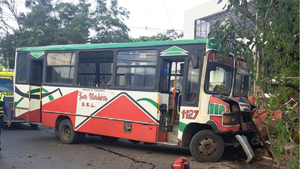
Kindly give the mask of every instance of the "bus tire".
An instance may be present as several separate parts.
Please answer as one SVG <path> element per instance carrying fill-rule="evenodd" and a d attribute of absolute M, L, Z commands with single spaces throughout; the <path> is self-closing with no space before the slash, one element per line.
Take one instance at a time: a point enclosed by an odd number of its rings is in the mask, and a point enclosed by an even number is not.
<path fill-rule="evenodd" d="M 58 134 L 59 132 L 59 137 L 62 142 L 66 144 L 71 144 L 78 143 L 79 139 L 78 133 L 73 130 L 73 126 L 70 120 L 68 119 L 64 119 L 59 125 Z"/>
<path fill-rule="evenodd" d="M 195 134 L 192 139 L 190 145 L 190 151 L 192 155 L 197 161 L 202 162 L 215 162 L 219 160 L 222 156 L 224 152 L 224 142 L 221 136 L 216 134 L 211 130 L 202 130 Z"/>

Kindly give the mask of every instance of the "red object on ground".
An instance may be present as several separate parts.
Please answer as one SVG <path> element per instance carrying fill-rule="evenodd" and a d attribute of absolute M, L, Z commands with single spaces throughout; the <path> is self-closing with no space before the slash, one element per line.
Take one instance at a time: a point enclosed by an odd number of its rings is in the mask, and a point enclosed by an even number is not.
<path fill-rule="evenodd" d="M 186 161 L 185 157 L 179 157 L 175 162 L 171 164 L 172 169 L 189 169 L 189 165 L 187 159 Z"/>

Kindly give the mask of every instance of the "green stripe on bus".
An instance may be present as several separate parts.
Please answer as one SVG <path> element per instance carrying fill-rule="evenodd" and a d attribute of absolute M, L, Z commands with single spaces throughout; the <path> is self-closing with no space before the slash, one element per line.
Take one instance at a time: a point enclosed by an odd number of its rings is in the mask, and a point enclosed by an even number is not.
<path fill-rule="evenodd" d="M 20 98 L 17 102 L 14 102 L 14 106 L 16 106 L 25 98 L 24 97 Z"/>
<path fill-rule="evenodd" d="M 196 39 L 194 40 L 185 40 L 165 41 L 161 41 L 145 42 L 125 43 L 114 43 L 108 44 L 110 43 L 102 44 L 85 44 L 61 45 L 46 46 L 36 47 L 32 47 L 18 48 L 17 51 L 37 51 L 56 50 L 69 50 L 88 49 L 100 49 L 107 48 L 105 49 L 114 48 L 133 47 L 140 47 L 153 46 L 172 45 L 190 44 L 205 43 L 207 42 L 207 39 Z"/>
<path fill-rule="evenodd" d="M 14 106 L 16 106 L 25 98 L 24 97 L 20 98 L 17 102 L 14 102 Z M 40 91 L 40 89 L 32 89 L 34 90 L 30 90 L 31 95 L 33 93 L 41 92 Z M 51 95 L 48 96 L 48 97 L 50 101 L 54 100 L 54 97 Z M 42 88 L 42 91 L 47 93 L 49 91 L 44 88 Z M 26 92 L 29 93 L 29 92 L 30 91 Z"/>
<path fill-rule="evenodd" d="M 178 127 L 181 132 L 183 132 L 185 128 L 185 127 L 188 125 L 182 122 L 179 122 L 179 127 Z"/>
<path fill-rule="evenodd" d="M 214 110 L 214 104 L 212 103 L 210 103 L 209 114 L 213 114 Z"/>
<path fill-rule="evenodd" d="M 50 101 L 54 100 L 54 97 L 51 95 L 48 96 L 48 97 Z M 45 88 L 42 88 L 42 91 L 48 93 L 48 89 L 47 91 Z"/>
<path fill-rule="evenodd" d="M 225 106 L 224 105 L 220 105 L 219 108 L 219 114 L 223 114 L 221 113 L 225 111 Z"/>
<path fill-rule="evenodd" d="M 214 114 L 217 115 L 219 114 L 218 108 L 219 106 L 220 105 L 216 104 L 214 106 Z"/>
<path fill-rule="evenodd" d="M 154 101 L 152 99 L 146 98 L 140 98 L 142 99 L 138 99 L 137 102 L 142 101 L 146 101 L 150 103 L 155 107 L 157 108 L 158 106 L 158 104 Z"/>

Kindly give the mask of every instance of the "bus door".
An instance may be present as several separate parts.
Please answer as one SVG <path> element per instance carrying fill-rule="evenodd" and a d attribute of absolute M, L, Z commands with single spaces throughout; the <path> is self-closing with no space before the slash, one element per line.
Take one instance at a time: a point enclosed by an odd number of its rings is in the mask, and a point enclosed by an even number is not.
<path fill-rule="evenodd" d="M 29 91 L 28 95 L 29 103 L 29 122 L 40 123 L 42 122 L 42 87 L 43 67 L 43 60 L 31 60 L 30 66 Z"/>
<path fill-rule="evenodd" d="M 161 81 L 160 92 L 163 97 L 165 97 L 165 99 L 160 99 L 163 100 L 167 100 L 165 106 L 161 106 L 161 108 L 165 108 L 166 109 L 161 109 L 160 128 L 160 132 L 163 132 L 162 127 L 166 127 L 167 131 L 172 131 L 173 129 L 173 125 L 175 122 L 178 126 L 178 112 L 180 112 L 181 98 L 181 96 L 183 81 L 184 58 L 182 57 L 167 57 L 169 58 L 164 58 L 162 59 L 163 65 L 163 70 L 161 76 Z"/>
<path fill-rule="evenodd" d="M 189 55 L 179 56 L 171 56 L 161 57 L 162 61 L 162 65 L 160 91 L 161 95 L 165 95 L 168 94 L 168 101 L 165 116 L 162 116 L 163 112 L 161 109 L 160 128 L 159 133 L 163 132 L 163 126 L 168 133 L 166 139 L 167 141 L 176 142 L 178 141 L 179 123 L 184 121 L 184 125 L 195 120 L 199 112 L 199 106 L 200 86 L 202 63 L 201 59 L 203 56 L 204 47 L 203 49 L 199 49 L 189 53 Z"/>

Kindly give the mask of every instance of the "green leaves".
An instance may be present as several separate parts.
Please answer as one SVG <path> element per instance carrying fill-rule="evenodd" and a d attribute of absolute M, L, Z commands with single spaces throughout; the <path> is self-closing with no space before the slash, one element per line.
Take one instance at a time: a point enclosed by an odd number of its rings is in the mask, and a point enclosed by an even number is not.
<path fill-rule="evenodd" d="M 0 12 L 0 35 L 1 39 L 0 43 L 4 57 L 7 57 L 11 59 L 10 64 L 13 68 L 15 48 L 20 47 L 40 46 L 51 45 L 97 43 L 124 42 L 129 42 L 129 38 L 128 34 L 129 28 L 124 24 L 124 20 L 129 17 L 129 12 L 124 8 L 118 6 L 118 0 L 112 0 L 108 4 L 106 0 L 95 0 L 93 5 L 87 0 L 79 0 L 79 4 L 68 3 L 64 3 L 60 1 L 48 0 L 26 0 L 25 5 L 29 11 L 28 13 L 19 13 L 13 10 L 11 12 L 15 18 L 18 25 L 16 28 L 5 31 L 4 36 L 1 36 L 3 26 L 7 25 L 6 20 L 7 17 Z M 0 0 L 1 8 L 13 9 L 12 7 L 19 5 L 14 0 Z"/>
<path fill-rule="evenodd" d="M 130 41 L 133 42 L 138 42 L 155 41 L 159 41 L 174 40 L 182 37 L 183 35 L 183 33 L 178 33 L 173 29 L 169 30 L 168 30 L 164 33 L 159 33 L 155 36 L 148 37 L 144 36 L 142 36 L 138 38 L 131 38 Z"/>
<path fill-rule="evenodd" d="M 250 1 L 244 0 L 231 0 L 227 7 L 227 11 L 234 10 L 237 17 L 244 21 L 251 22 L 251 24 L 243 23 L 235 23 L 229 19 L 224 25 L 220 26 L 220 22 L 216 22 L 215 27 L 220 29 L 213 30 L 210 34 L 211 37 L 217 38 L 217 43 L 220 55 L 224 56 L 228 55 L 229 49 L 227 43 L 230 42 L 235 43 L 234 48 L 231 52 L 237 57 L 241 57 L 248 61 L 247 65 L 251 68 L 256 80 L 256 85 L 260 87 L 261 91 L 259 95 L 256 94 L 257 100 L 263 97 L 264 93 L 268 93 L 271 97 L 265 101 L 259 101 L 266 106 L 261 108 L 269 111 L 266 121 L 271 125 L 275 127 L 274 132 L 269 141 L 272 142 L 272 149 L 277 158 L 281 162 L 286 164 L 288 168 L 298 168 L 300 162 L 295 159 L 299 159 L 299 144 L 295 144 L 296 138 L 299 137 L 299 113 L 295 110 L 299 109 L 299 106 L 293 108 L 293 106 L 286 104 L 290 99 L 294 99 L 296 103 L 300 104 L 299 97 L 299 91 L 300 87 L 299 78 L 299 9 L 299 0 L 280 0 L 276 1 L 270 0 L 263 1 L 259 0 L 254 0 Z M 285 148 L 288 142 L 293 145 L 297 151 L 289 152 Z M 275 120 L 273 120 L 276 110 L 281 112 L 281 118 L 275 117 Z M 283 153 L 287 155 L 286 160 L 278 157 Z M 242 53 L 240 49 L 244 49 Z"/>

